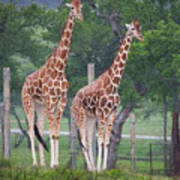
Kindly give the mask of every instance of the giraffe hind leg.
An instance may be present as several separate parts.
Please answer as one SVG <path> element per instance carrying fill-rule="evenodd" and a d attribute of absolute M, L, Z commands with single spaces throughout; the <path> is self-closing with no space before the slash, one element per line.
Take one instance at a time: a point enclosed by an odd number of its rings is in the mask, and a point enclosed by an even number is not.
<path fill-rule="evenodd" d="M 43 146 L 48 152 L 48 148 L 47 146 L 43 140 L 42 138 L 44 129 L 44 124 L 46 117 L 47 113 L 46 112 L 46 107 L 42 105 L 36 103 L 35 105 L 36 109 L 37 117 L 37 127 L 35 123 L 35 134 L 37 137 L 39 141 L 38 145 L 39 145 L 40 161 L 41 166 L 44 167 L 45 167 L 45 162 L 44 155 Z"/>
<path fill-rule="evenodd" d="M 86 130 L 86 134 L 87 138 L 85 139 L 87 139 L 88 153 L 90 161 L 92 168 L 93 172 L 94 171 L 96 170 L 95 163 L 94 155 L 96 156 L 96 154 L 94 154 L 93 156 L 92 145 L 93 137 L 93 133 L 95 129 L 96 117 L 95 119 L 90 117 L 87 117 L 87 122 L 86 127 L 87 125 Z M 96 143 L 95 141 L 94 143 Z"/>
<path fill-rule="evenodd" d="M 37 162 L 35 149 L 34 134 L 34 105 L 32 97 L 28 94 L 25 88 L 23 88 L 22 95 L 22 101 L 24 109 L 28 122 L 28 134 L 30 138 L 31 146 L 32 155 L 33 161 L 33 166 L 36 167 L 37 167 Z"/>
<path fill-rule="evenodd" d="M 102 160 L 102 156 L 104 141 L 104 137 L 105 129 L 104 131 L 105 125 L 105 120 L 100 116 L 102 115 L 99 115 L 98 120 L 98 156 L 97 167 L 97 171 L 99 172 L 103 169 L 101 168 Z"/>
<path fill-rule="evenodd" d="M 89 150 L 87 145 L 86 138 L 86 118 L 85 113 L 83 108 L 82 107 L 79 109 L 73 109 L 72 114 L 73 112 L 73 116 L 75 120 L 76 124 L 78 128 L 79 138 L 80 141 L 79 141 L 82 147 L 82 149 L 84 156 L 87 166 L 88 170 L 90 171 L 94 170 L 93 169 L 91 165 L 88 153 Z"/>

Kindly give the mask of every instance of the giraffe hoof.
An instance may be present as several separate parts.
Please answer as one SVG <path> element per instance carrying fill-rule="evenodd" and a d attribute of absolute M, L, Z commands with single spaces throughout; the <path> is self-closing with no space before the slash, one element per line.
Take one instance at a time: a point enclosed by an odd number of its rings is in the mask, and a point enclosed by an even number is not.
<path fill-rule="evenodd" d="M 33 167 L 35 169 L 39 168 L 38 167 L 37 164 L 34 164 Z"/>
<path fill-rule="evenodd" d="M 54 165 L 54 169 L 57 169 L 59 166 L 60 165 Z"/>
<path fill-rule="evenodd" d="M 46 166 L 46 164 L 41 164 L 41 168 L 45 168 Z"/>
<path fill-rule="evenodd" d="M 51 166 L 51 169 L 56 169 L 60 166 L 58 165 L 55 165 Z"/>
<path fill-rule="evenodd" d="M 90 172 L 95 172 L 97 170 L 94 168 L 89 169 Z"/>

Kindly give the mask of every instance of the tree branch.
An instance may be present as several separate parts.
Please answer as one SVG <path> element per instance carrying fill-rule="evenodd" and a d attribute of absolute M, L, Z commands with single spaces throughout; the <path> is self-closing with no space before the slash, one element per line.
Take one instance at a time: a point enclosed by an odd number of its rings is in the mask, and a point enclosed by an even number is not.
<path fill-rule="evenodd" d="M 123 26 L 120 24 L 115 21 L 118 21 L 116 20 L 121 21 L 122 17 L 120 16 L 122 16 L 120 12 L 119 14 L 117 10 L 115 10 L 109 15 L 101 13 L 100 13 L 99 9 L 97 5 L 94 1 L 95 0 L 90 0 L 90 4 L 94 10 L 97 16 L 104 19 L 108 21 L 111 27 L 112 31 L 116 37 L 119 40 L 120 44 L 123 38 L 123 36 L 118 32 L 123 30 Z"/>
<path fill-rule="evenodd" d="M 12 116 L 13 114 L 16 119 L 18 124 L 18 125 L 20 129 L 24 135 L 25 136 L 27 137 L 28 143 L 28 147 L 30 147 L 30 141 L 29 136 L 26 130 L 23 129 L 20 119 L 18 116 L 14 107 L 12 107 L 11 114 L 12 112 Z M 27 124 L 27 119 L 26 122 Z"/>

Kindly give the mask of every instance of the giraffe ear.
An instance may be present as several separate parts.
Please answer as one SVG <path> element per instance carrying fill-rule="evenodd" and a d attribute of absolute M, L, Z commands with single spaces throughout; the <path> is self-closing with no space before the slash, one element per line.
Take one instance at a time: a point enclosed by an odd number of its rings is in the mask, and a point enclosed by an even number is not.
<path fill-rule="evenodd" d="M 130 25 L 131 24 L 125 24 L 126 28 L 129 29 Z"/>
<path fill-rule="evenodd" d="M 64 4 L 69 8 L 72 8 L 74 6 L 72 4 L 68 3 Z"/>

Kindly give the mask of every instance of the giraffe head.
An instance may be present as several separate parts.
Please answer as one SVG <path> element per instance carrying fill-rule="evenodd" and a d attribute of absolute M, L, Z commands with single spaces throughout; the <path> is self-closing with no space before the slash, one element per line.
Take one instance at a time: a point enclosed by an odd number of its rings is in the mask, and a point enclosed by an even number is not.
<path fill-rule="evenodd" d="M 66 3 L 66 6 L 70 8 L 73 16 L 75 17 L 73 18 L 76 18 L 81 21 L 83 21 L 83 16 L 81 12 L 82 5 L 80 0 L 72 0 L 72 3 Z"/>
<path fill-rule="evenodd" d="M 141 32 L 141 27 L 139 21 L 140 20 L 133 20 L 131 24 L 126 24 L 127 31 L 127 35 L 132 36 L 130 37 L 135 37 L 139 40 L 143 42 L 144 40 L 144 38 Z"/>

